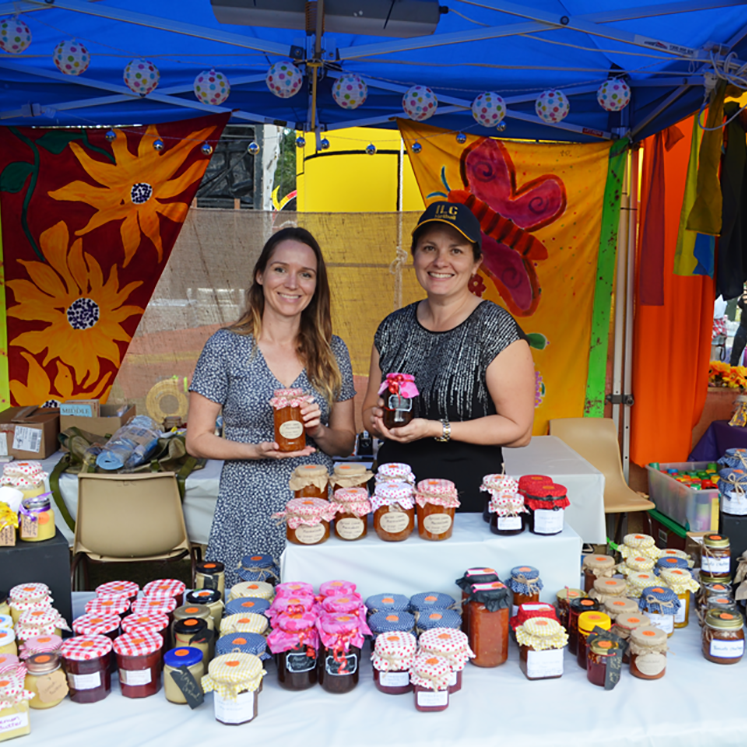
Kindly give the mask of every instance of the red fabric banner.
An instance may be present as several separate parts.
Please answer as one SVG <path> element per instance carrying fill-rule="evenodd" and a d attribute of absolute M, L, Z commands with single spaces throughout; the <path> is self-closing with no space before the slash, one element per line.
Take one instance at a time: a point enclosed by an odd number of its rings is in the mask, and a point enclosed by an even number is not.
<path fill-rule="evenodd" d="M 105 401 L 131 339 L 162 272 L 229 114 L 156 125 L 118 128 L 114 139 L 106 129 L 0 128 L 0 204 L 5 275 L 9 378 L 12 404 L 27 405 L 84 398 L 99 398 Z"/>

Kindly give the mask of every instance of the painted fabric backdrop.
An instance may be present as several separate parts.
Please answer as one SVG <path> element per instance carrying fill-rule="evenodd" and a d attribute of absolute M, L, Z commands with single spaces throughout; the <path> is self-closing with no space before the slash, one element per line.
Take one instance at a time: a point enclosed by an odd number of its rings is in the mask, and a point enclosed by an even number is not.
<path fill-rule="evenodd" d="M 96 397 L 105 400 L 140 319 L 161 274 L 210 159 L 212 148 L 221 136 L 228 114 L 155 125 L 117 129 L 117 136 L 110 142 L 104 129 L 0 128 L 0 201 L 7 343 L 2 360 L 8 372 L 0 371 L 0 381 L 9 382 L 9 392 L 0 392 L 0 398 L 22 405 Z"/>
<path fill-rule="evenodd" d="M 537 382 L 534 434 L 546 434 L 549 419 L 583 416 L 586 389 L 597 262 L 610 144 L 533 144 L 469 136 L 464 143 L 458 143 L 454 133 L 400 119 L 400 127 L 420 189 L 427 203 L 446 199 L 467 204 L 482 221 L 484 260 L 471 290 L 477 295 L 502 305 L 512 313 L 529 337 L 535 361 Z M 417 154 L 411 150 L 415 141 L 422 147 Z"/>

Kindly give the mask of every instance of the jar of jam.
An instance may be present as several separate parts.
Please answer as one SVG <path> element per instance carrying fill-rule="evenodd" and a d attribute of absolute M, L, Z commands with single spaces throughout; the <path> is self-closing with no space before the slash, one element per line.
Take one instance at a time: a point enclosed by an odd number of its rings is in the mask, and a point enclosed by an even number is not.
<path fill-rule="evenodd" d="M 303 450 L 306 446 L 305 429 L 301 412 L 301 408 L 312 399 L 305 395 L 302 389 L 281 389 L 274 391 L 274 397 L 270 399 L 270 403 L 273 408 L 274 416 L 275 441 L 278 445 L 278 450 L 282 452 L 291 452 Z"/>
<path fill-rule="evenodd" d="M 66 678 L 61 669 L 61 658 L 59 653 L 39 653 L 28 657 L 25 662 L 27 672 L 24 685 L 25 689 L 34 693 L 34 697 L 29 701 L 29 708 L 44 709 L 56 706 L 68 695 L 68 688 Z"/>
<path fill-rule="evenodd" d="M 568 627 L 569 640 L 568 645 L 568 649 L 571 654 L 576 656 L 579 648 L 579 639 L 578 620 L 581 613 L 588 612 L 598 612 L 601 608 L 601 604 L 596 600 L 589 598 L 578 598 L 571 601 L 569 606 Z"/>
<path fill-rule="evenodd" d="M 519 483 L 509 476 L 502 474 L 489 474 L 484 476 L 480 490 L 487 493 L 483 513 L 483 520 L 491 525 L 491 531 L 497 534 L 508 536 L 520 533 L 524 528 L 524 520 L 522 515 L 526 512 L 523 495 L 519 492 Z"/>
<path fill-rule="evenodd" d="M 699 589 L 699 583 L 693 578 L 689 569 L 675 568 L 673 569 L 664 569 L 661 571 L 660 578 L 677 596 L 680 602 L 680 606 L 674 618 L 674 629 L 683 628 L 688 626 L 691 594 Z"/>
<path fill-rule="evenodd" d="M 597 611 L 581 613 L 578 618 L 578 637 L 577 664 L 583 669 L 587 669 L 587 664 L 588 644 L 587 640 L 589 636 L 596 627 L 606 631 L 610 630 L 612 622 L 608 615 Z"/>
<path fill-rule="evenodd" d="M 692 568 L 694 564 L 692 556 L 684 551 L 674 548 L 666 548 L 661 551 L 661 557 L 675 557 L 683 559 L 688 563 L 688 567 Z"/>
<path fill-rule="evenodd" d="M 511 617 L 509 623 L 515 638 L 515 630 L 529 620 L 536 618 L 546 618 L 559 622 L 557 616 L 556 611 L 554 606 L 548 603 L 539 602 L 527 603 L 520 605 L 517 609 L 517 614 Z"/>
<path fill-rule="evenodd" d="M 18 535 L 20 540 L 37 542 L 52 539 L 56 532 L 54 513 L 51 503 L 52 496 L 50 491 L 34 497 L 23 498 L 19 515 L 20 522 Z"/>
<path fill-rule="evenodd" d="M 186 704 L 187 700 L 172 673 L 178 673 L 181 667 L 186 667 L 199 686 L 205 673 L 205 666 L 202 653 L 199 649 L 188 647 L 178 647 L 168 651 L 164 655 L 164 667 L 163 672 L 165 697 L 169 702 L 177 704 Z"/>
<path fill-rule="evenodd" d="M 416 495 L 418 526 L 418 532 L 421 539 L 437 541 L 448 539 L 452 536 L 455 511 L 460 505 L 455 484 L 449 480 L 439 479 L 429 479 L 418 482 L 416 490 Z"/>
<path fill-rule="evenodd" d="M 367 516 L 371 513 L 372 508 L 367 489 L 363 487 L 355 488 L 342 488 L 335 491 L 332 502 L 337 511 L 334 521 L 334 533 L 339 539 L 350 541 L 361 539 L 367 536 Z"/>
<path fill-rule="evenodd" d="M 363 621 L 365 621 L 365 612 L 362 598 L 356 591 L 348 594 L 339 594 L 326 597 L 322 599 L 321 605 L 323 612 L 334 613 L 348 613 L 357 615 Z M 363 633 L 368 635 L 368 631 L 364 630 Z"/>
<path fill-rule="evenodd" d="M 309 610 L 289 613 L 281 613 L 275 618 L 272 631 L 267 638 L 267 644 L 275 658 L 278 674 L 278 681 L 281 687 L 288 690 L 296 691 L 308 689 L 317 683 L 317 673 L 319 638 L 316 626 L 317 615 Z"/>
<path fill-rule="evenodd" d="M 556 610 L 558 619 L 561 625 L 568 630 L 569 628 L 569 617 L 570 603 L 575 599 L 587 598 L 587 594 L 583 590 L 565 587 L 557 592 L 556 599 Z"/>
<path fill-rule="evenodd" d="M 84 704 L 95 703 L 107 697 L 111 689 L 111 672 L 110 661 L 112 657 L 112 640 L 104 635 L 79 635 L 64 642 L 61 649 L 62 664 L 67 676 L 70 698 L 72 702 Z"/>
<path fill-rule="evenodd" d="M 343 594 L 348 595 L 356 593 L 357 587 L 355 583 L 343 580 L 331 580 L 321 584 L 319 588 L 319 593 L 322 598 Z"/>
<path fill-rule="evenodd" d="M 651 626 L 641 626 L 634 629 L 630 634 L 630 671 L 632 675 L 641 679 L 652 680 L 659 679 L 664 676 L 666 670 L 667 634 L 659 628 Z"/>
<path fill-rule="evenodd" d="M 379 389 L 379 393 L 384 399 L 383 414 L 382 418 L 385 426 L 389 430 L 407 425 L 413 418 L 412 406 L 414 397 L 418 396 L 418 390 L 413 376 L 405 373 L 388 373 Z"/>
<path fill-rule="evenodd" d="M 398 611 L 392 610 L 382 610 L 371 615 L 368 619 L 368 624 L 374 639 L 382 634 L 396 631 L 401 632 L 414 633 L 415 629 L 415 617 L 410 613 L 403 610 Z"/>
<path fill-rule="evenodd" d="M 26 611 L 38 609 L 48 609 L 52 604 L 51 593 L 49 587 L 42 583 L 28 583 L 15 586 L 9 591 L 9 599 L 10 613 L 13 619 L 14 624 L 17 623 L 21 615 Z"/>
<path fill-rule="evenodd" d="M 223 595 L 225 588 L 225 568 L 224 564 L 218 561 L 205 561 L 196 565 L 195 572 L 195 589 L 201 589 L 205 588 L 212 589 L 216 589 Z"/>
<path fill-rule="evenodd" d="M 415 476 L 409 464 L 392 462 L 378 466 L 375 476 L 375 483 L 377 487 L 380 483 L 391 482 L 404 482 L 414 487 L 416 480 Z"/>
<path fill-rule="evenodd" d="M 349 692 L 358 684 L 361 650 L 364 640 L 360 627 L 360 618 L 350 614 L 337 614 L 323 613 L 319 618 L 318 626 L 322 645 L 318 663 L 318 680 L 323 689 L 331 693 L 339 694 Z"/>
<path fill-rule="evenodd" d="M 651 627 L 650 619 L 647 615 L 640 613 L 624 613 L 617 616 L 612 626 L 611 631 L 622 641 L 629 641 L 633 630 L 640 627 Z M 623 663 L 630 663 L 630 648 L 624 650 L 623 657 Z"/>
<path fill-rule="evenodd" d="M 244 653 L 248 653 L 257 656 L 263 662 L 272 658 L 272 654 L 267 649 L 267 640 L 264 636 L 254 633 L 234 633 L 220 637 L 215 644 L 215 655 L 218 656 L 228 654 L 236 651 Z"/>
<path fill-rule="evenodd" d="M 468 568 L 462 577 L 454 581 L 462 591 L 461 601 L 462 607 L 462 631 L 468 634 L 468 608 L 466 604 L 470 593 L 470 588 L 473 584 L 480 583 L 491 583 L 500 580 L 498 575 L 494 569 L 484 567 Z"/>
<path fill-rule="evenodd" d="M 620 572 L 626 576 L 632 572 L 654 572 L 654 567 L 656 562 L 654 559 L 644 555 L 632 555 L 627 557 L 624 563 L 620 567 Z"/>
<path fill-rule="evenodd" d="M 56 635 L 61 636 L 63 630 L 70 631 L 70 627 L 58 611 L 52 607 L 46 609 L 29 611 L 22 614 L 16 625 L 16 636 L 18 640 L 26 640 L 30 638 L 42 635 Z"/>
<path fill-rule="evenodd" d="M 595 580 L 593 589 L 589 593 L 589 597 L 595 599 L 603 604 L 607 599 L 617 597 L 617 598 L 626 597 L 628 589 L 627 583 L 624 579 L 618 578 L 599 578 Z"/>
<path fill-rule="evenodd" d="M 176 607 L 181 606 L 184 600 L 184 594 L 186 590 L 186 584 L 180 580 L 176 579 L 162 579 L 150 582 L 143 587 L 143 593 L 146 598 L 153 598 L 164 599 L 173 598 L 176 603 Z"/>
<path fill-rule="evenodd" d="M 706 611 L 702 633 L 702 649 L 704 657 L 709 661 L 719 664 L 734 664 L 740 661 L 744 655 L 745 637 L 743 628 L 744 619 L 740 613 L 732 613 L 714 609 Z"/>
<path fill-rule="evenodd" d="M 711 609 L 715 609 L 731 613 L 739 612 L 739 608 L 734 600 L 729 597 L 718 597 L 712 596 L 707 599 L 705 610 L 706 612 Z"/>
<path fill-rule="evenodd" d="M 259 658 L 250 654 L 236 652 L 217 657 L 210 662 L 207 673 L 202 679 L 203 692 L 213 692 L 214 714 L 216 720 L 226 725 L 236 725 L 251 722 L 258 714 L 258 694 L 263 677 L 266 673 Z"/>
<path fill-rule="evenodd" d="M 204 605 L 209 608 L 212 616 L 215 630 L 217 629 L 224 612 L 224 605 L 219 590 L 205 589 L 189 591 L 185 596 L 185 603 L 189 605 Z"/>
<path fill-rule="evenodd" d="M 670 556 L 663 556 L 656 561 L 655 570 L 656 575 L 660 575 L 663 570 L 680 569 L 689 572 L 690 567 L 686 559 Z"/>
<path fill-rule="evenodd" d="M 568 641 L 568 637 L 566 632 L 559 622 L 545 617 L 529 618 L 521 625 L 516 628 L 516 637 L 520 650 L 520 668 L 529 680 L 561 677 L 563 673 L 563 654 Z"/>
<path fill-rule="evenodd" d="M 341 462 L 335 464 L 333 475 L 330 479 L 331 489 L 333 494 L 338 490 L 352 488 L 361 488 L 365 489 L 368 496 L 368 483 L 373 477 L 373 473 L 368 470 L 364 464 L 353 462 Z"/>
<path fill-rule="evenodd" d="M 567 494 L 567 490 L 564 486 L 552 483 L 551 485 L 533 487 L 533 494 L 525 494 L 525 505 L 529 510 L 528 519 L 529 529 L 532 533 L 546 536 L 559 534 L 563 531 L 564 523 L 564 511 L 570 504 Z"/>
<path fill-rule="evenodd" d="M 643 555 L 655 560 L 661 556 L 662 550 L 656 546 L 654 537 L 644 534 L 629 534 L 624 536 L 623 540 L 623 544 L 619 547 L 619 551 L 623 559 Z"/>
<path fill-rule="evenodd" d="M 543 584 L 540 578 L 538 569 L 530 566 L 518 566 L 511 569 L 511 576 L 507 583 L 508 588 L 512 591 L 513 597 L 512 616 L 516 615 L 518 611 L 518 607 L 523 604 L 538 602 Z"/>
<path fill-rule="evenodd" d="M 73 630 L 76 635 L 102 635 L 107 637 L 112 641 L 116 639 L 120 633 L 121 619 L 119 615 L 113 614 L 103 614 L 89 613 L 79 617 L 73 621 Z"/>
<path fill-rule="evenodd" d="M 330 531 L 329 524 L 336 512 L 336 507 L 332 505 L 326 500 L 318 498 L 291 499 L 286 506 L 286 511 L 274 514 L 272 518 L 284 518 L 286 523 L 286 537 L 288 542 L 299 545 L 314 545 L 324 543 L 329 537 Z"/>
<path fill-rule="evenodd" d="M 438 610 L 422 611 L 419 615 L 416 624 L 416 632 L 419 637 L 426 631 L 437 628 L 445 628 L 461 630 L 462 623 L 461 616 L 456 610 L 448 609 L 436 609 Z"/>
<path fill-rule="evenodd" d="M 16 676 L 8 672 L 3 672 L 0 676 L 0 725 L 0 739 L 5 740 L 29 734 L 30 730 L 28 701 L 34 697 L 34 693 L 25 689 L 23 677 Z"/>
<path fill-rule="evenodd" d="M 164 651 L 171 645 L 170 627 L 169 618 L 166 614 L 156 612 L 148 614 L 132 614 L 123 619 L 122 624 L 122 629 L 123 633 L 137 633 L 146 632 L 150 634 L 157 634 L 162 638 Z"/>
<path fill-rule="evenodd" d="M 721 581 L 701 572 L 699 575 L 700 587 L 697 597 L 697 602 L 700 613 L 704 612 L 707 607 L 707 601 L 710 596 L 725 596 L 733 599 L 733 591 L 730 581 Z"/>
<path fill-rule="evenodd" d="M 654 572 L 633 571 L 626 576 L 627 582 L 627 596 L 632 599 L 639 599 L 644 589 L 661 582 Z"/>
<path fill-rule="evenodd" d="M 276 617 L 281 614 L 300 614 L 306 612 L 313 612 L 317 614 L 316 610 L 317 604 L 316 598 L 310 594 L 300 594 L 296 596 L 284 595 L 276 597 L 270 606 L 263 614 L 273 622 L 273 626 Z"/>
<path fill-rule="evenodd" d="M 239 632 L 264 634 L 268 627 L 268 620 L 265 615 L 253 613 L 244 613 L 242 614 L 226 616 L 221 620 L 219 632 L 221 636 Z"/>
<path fill-rule="evenodd" d="M 409 537 L 415 527 L 414 488 L 407 482 L 379 482 L 371 499 L 371 504 L 374 511 L 373 526 L 379 538 L 385 541 L 403 541 Z"/>
<path fill-rule="evenodd" d="M 451 628 L 433 628 L 423 632 L 418 640 L 419 651 L 424 654 L 429 653 L 445 658 L 450 664 L 452 672 L 448 685 L 450 695 L 462 689 L 462 674 L 467 662 L 475 657 L 474 652 L 470 649 L 468 636 L 461 631 Z"/>
<path fill-rule="evenodd" d="M 296 468 L 292 474 L 289 483 L 289 489 L 293 492 L 296 499 L 305 498 L 317 498 L 327 500 L 328 496 L 329 474 L 327 469 L 324 465 L 308 464 L 304 464 Z"/>
<path fill-rule="evenodd" d="M 281 592 L 281 588 L 286 586 L 282 584 L 275 588 L 272 584 L 265 582 L 253 581 L 251 582 L 242 582 L 235 584 L 231 587 L 227 601 L 229 602 L 241 597 L 255 597 L 270 600 L 272 600 L 277 592 L 278 596 Z M 313 588 L 308 585 L 312 590 L 313 594 Z"/>
<path fill-rule="evenodd" d="M 398 695 L 410 692 L 412 688 L 410 681 L 410 671 L 417 648 L 417 641 L 411 633 L 404 631 L 390 631 L 377 636 L 372 657 L 373 677 L 374 683 L 378 690 L 387 694 Z"/>
<path fill-rule="evenodd" d="M 294 582 L 284 582 L 277 585 L 274 590 L 275 597 L 278 598 L 285 596 L 308 595 L 314 596 L 314 588 L 310 583 L 293 581 Z M 243 596 L 259 596 L 256 594 L 245 594 L 240 595 Z M 273 598 L 270 596 L 266 598 Z"/>
<path fill-rule="evenodd" d="M 280 574 L 279 569 L 272 556 L 268 554 L 250 554 L 243 556 L 238 572 L 239 577 L 246 582 L 259 581 L 274 584 L 280 582 Z"/>
<path fill-rule="evenodd" d="M 135 616 L 150 615 L 165 615 L 169 618 L 177 607 L 177 599 L 169 597 L 152 596 L 137 599 L 131 605 L 130 613 Z"/>
<path fill-rule="evenodd" d="M 137 698 L 152 696 L 160 690 L 161 684 L 161 661 L 163 646 L 163 638 L 156 633 L 144 632 L 132 632 L 121 635 L 114 641 L 113 646 L 116 655 L 121 692 L 124 697 Z"/>
<path fill-rule="evenodd" d="M 449 704 L 449 683 L 452 673 L 450 664 L 448 660 L 438 655 L 422 652 L 414 658 L 410 675 L 410 680 L 413 686 L 415 706 L 418 711 L 425 712 L 445 711 Z"/>
<path fill-rule="evenodd" d="M 615 569 L 615 559 L 606 555 L 593 554 L 584 556 L 582 571 L 584 575 L 584 591 L 589 592 L 594 588 L 594 581 L 599 578 L 610 578 L 614 575 Z"/>
<path fill-rule="evenodd" d="M 16 656 L 18 655 L 18 648 L 14 631 L 11 629 L 0 629 L 0 655 L 6 654 Z"/>
<path fill-rule="evenodd" d="M 95 591 L 98 598 L 102 599 L 119 598 L 123 597 L 132 602 L 137 598 L 140 588 L 136 582 L 119 580 L 121 581 L 115 581 L 107 582 L 96 587 Z"/>
<path fill-rule="evenodd" d="M 597 686 L 604 687 L 606 680 L 608 663 L 613 656 L 619 655 L 619 645 L 616 641 L 604 640 L 594 640 L 588 647 L 587 677 L 588 681 Z"/>
<path fill-rule="evenodd" d="M 210 630 L 214 630 L 214 621 L 209 608 L 205 605 L 192 605 L 186 604 L 175 610 L 173 616 L 174 622 L 188 619 L 189 618 L 196 618 L 204 620 L 207 624 Z M 257 599 L 256 602 L 261 602 L 269 606 L 269 603 L 265 600 L 261 600 Z M 254 611 L 250 609 L 248 611 Z"/>
<path fill-rule="evenodd" d="M 449 595 L 439 592 L 430 591 L 416 594 L 411 597 L 409 608 L 417 621 L 421 614 L 427 614 L 433 611 L 439 611 L 457 609 L 458 605 L 457 601 Z"/>
<path fill-rule="evenodd" d="M 630 598 L 611 597 L 605 600 L 601 609 L 613 619 L 620 615 L 639 614 L 638 602 Z"/>
<path fill-rule="evenodd" d="M 226 616 L 237 614 L 251 613 L 264 615 L 272 604 L 268 600 L 257 598 L 247 597 L 236 599 L 228 603 L 225 608 Z"/>
<path fill-rule="evenodd" d="M 674 630 L 674 619 L 680 607 L 680 602 L 675 592 L 668 588 L 661 586 L 653 586 L 643 590 L 639 603 L 639 609 L 648 615 L 653 626 L 661 628 L 670 637 Z"/>
<path fill-rule="evenodd" d="M 476 656 L 471 660 L 474 665 L 484 667 L 494 667 L 504 663 L 508 657 L 510 593 L 507 587 L 500 581 L 484 584 L 476 584 L 470 587 L 470 593 L 467 603 L 469 619 L 468 639 L 470 647 Z"/>
<path fill-rule="evenodd" d="M 130 602 L 125 597 L 115 598 L 99 598 L 97 597 L 86 602 L 85 607 L 86 614 L 107 615 L 115 614 L 121 617 L 129 612 L 130 606 Z"/>
<path fill-rule="evenodd" d="M 410 601 L 409 597 L 401 594 L 384 593 L 371 596 L 365 600 L 365 605 L 367 609 L 367 614 L 369 618 L 369 625 L 371 616 L 379 612 L 389 613 L 390 612 L 404 612 L 409 609 Z"/>
<path fill-rule="evenodd" d="M 707 534 L 703 537 L 701 561 L 701 571 L 713 578 L 724 580 L 730 578 L 730 568 L 731 560 L 730 543 L 728 538 L 719 534 L 712 533 Z"/>

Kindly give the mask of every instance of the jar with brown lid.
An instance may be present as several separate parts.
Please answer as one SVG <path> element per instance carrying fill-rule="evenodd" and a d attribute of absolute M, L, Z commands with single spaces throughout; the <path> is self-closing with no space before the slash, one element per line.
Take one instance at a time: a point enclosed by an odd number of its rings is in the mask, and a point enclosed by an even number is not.
<path fill-rule="evenodd" d="M 701 562 L 701 571 L 709 576 L 713 578 L 724 580 L 730 577 L 730 572 L 731 556 L 729 539 L 722 535 L 713 533 L 711 534 L 706 534 L 703 538 Z"/>
<path fill-rule="evenodd" d="M 667 635 L 664 631 L 656 627 L 643 625 L 635 628 L 630 634 L 630 671 L 632 675 L 641 679 L 651 680 L 658 679 L 664 676 L 666 669 Z"/>
<path fill-rule="evenodd" d="M 605 600 L 602 606 L 603 611 L 613 619 L 620 615 L 627 614 L 637 614 L 639 611 L 638 603 L 632 599 L 625 597 L 612 597 Z"/>
<path fill-rule="evenodd" d="M 593 554 L 585 556 L 582 569 L 584 574 L 584 591 L 589 592 L 594 588 L 594 581 L 599 578 L 610 578 L 614 575 L 615 563 L 614 558 L 606 555 Z"/>
<path fill-rule="evenodd" d="M 328 500 L 328 492 L 329 474 L 327 469 L 324 465 L 306 464 L 297 467 L 292 474 L 289 483 L 289 489 L 294 492 L 295 499 L 306 498 L 316 498 Z"/>
<path fill-rule="evenodd" d="M 368 494 L 368 482 L 373 478 L 373 473 L 367 469 L 365 465 L 357 462 L 342 462 L 335 465 L 333 474 L 330 479 L 331 489 L 332 493 L 340 489 L 355 488 L 365 488 Z"/>
<path fill-rule="evenodd" d="M 617 616 L 611 630 L 620 639 L 625 641 L 630 640 L 633 631 L 640 627 L 650 627 L 650 619 L 647 615 L 640 613 L 632 613 L 630 614 L 621 614 Z M 629 648 L 624 651 L 623 658 L 624 663 L 630 663 L 630 650 Z"/>
<path fill-rule="evenodd" d="M 732 613 L 714 609 L 706 611 L 702 633 L 702 649 L 704 657 L 709 661 L 719 664 L 735 664 L 743 658 L 745 643 L 745 637 L 743 628 L 744 620 L 740 613 Z"/>
<path fill-rule="evenodd" d="M 627 582 L 621 578 L 610 578 L 602 577 L 595 580 L 592 590 L 589 593 L 589 597 L 596 600 L 602 605 L 607 599 L 614 598 L 622 598 L 626 597 L 628 588 Z"/>

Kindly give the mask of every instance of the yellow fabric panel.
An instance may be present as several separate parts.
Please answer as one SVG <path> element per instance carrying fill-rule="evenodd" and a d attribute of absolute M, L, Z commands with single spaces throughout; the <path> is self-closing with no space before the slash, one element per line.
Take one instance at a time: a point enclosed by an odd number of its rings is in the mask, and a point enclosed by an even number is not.
<path fill-rule="evenodd" d="M 5 282 L 2 237 L 2 232 L 0 229 L 0 411 L 7 409 L 10 405 L 7 335 L 6 313 Z"/>

